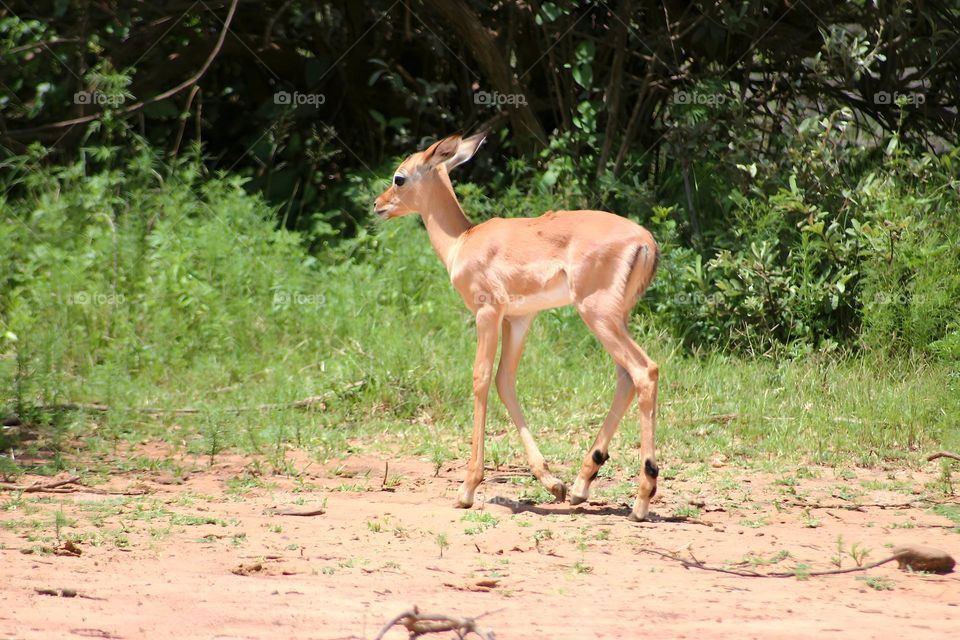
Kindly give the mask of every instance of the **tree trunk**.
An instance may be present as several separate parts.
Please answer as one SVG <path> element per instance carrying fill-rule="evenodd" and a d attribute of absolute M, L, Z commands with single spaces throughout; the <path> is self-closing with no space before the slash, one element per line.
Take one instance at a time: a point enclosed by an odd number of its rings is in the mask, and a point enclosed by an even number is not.
<path fill-rule="evenodd" d="M 596 174 L 598 178 L 605 172 L 619 123 L 622 102 L 621 95 L 623 76 L 623 64 L 626 51 L 627 39 L 627 26 L 631 18 L 631 0 L 622 0 L 617 14 L 614 15 L 616 26 L 614 46 L 614 54 L 610 79 L 605 97 L 605 107 L 607 114 L 607 121 L 601 151 L 599 156 Z"/>
<path fill-rule="evenodd" d="M 480 18 L 475 14 L 464 0 L 423 0 L 452 28 L 456 38 L 465 44 L 470 51 L 480 70 L 490 84 L 490 89 L 504 95 L 511 94 L 524 96 L 523 104 L 513 104 L 505 105 L 511 124 L 523 147 L 531 149 L 546 145 L 546 137 L 543 129 L 530 105 L 530 98 L 506 61 L 498 48 L 494 37 L 481 23 Z"/>

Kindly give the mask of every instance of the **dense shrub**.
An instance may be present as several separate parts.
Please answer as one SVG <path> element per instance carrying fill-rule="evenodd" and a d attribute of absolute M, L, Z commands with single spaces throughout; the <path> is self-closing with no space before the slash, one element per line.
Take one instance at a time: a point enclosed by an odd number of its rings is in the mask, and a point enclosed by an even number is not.
<path fill-rule="evenodd" d="M 956 317 L 960 316 L 960 183 L 955 174 L 957 151 L 940 155 L 903 151 L 894 136 L 883 154 L 856 147 L 852 135 L 829 119 L 802 122 L 780 162 L 737 166 L 751 177 L 747 187 L 719 196 L 728 212 L 705 230 L 706 239 L 700 252 L 684 246 L 668 208 L 651 221 L 668 250 L 654 302 L 657 308 L 689 345 L 720 345 L 757 352 L 784 348 L 797 353 L 843 345 L 926 352 L 956 358 Z M 878 157 L 870 163 L 863 160 L 871 153 Z"/>

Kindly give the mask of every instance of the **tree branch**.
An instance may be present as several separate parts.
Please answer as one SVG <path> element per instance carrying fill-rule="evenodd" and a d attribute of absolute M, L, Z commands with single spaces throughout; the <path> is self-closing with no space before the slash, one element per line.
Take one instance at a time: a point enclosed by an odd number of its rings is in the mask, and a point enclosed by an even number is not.
<path fill-rule="evenodd" d="M 471 52 L 479 67 L 496 92 L 503 94 L 520 94 L 526 97 L 527 93 L 505 59 L 500 53 L 495 40 L 483 25 L 480 19 L 467 3 L 462 0 L 425 0 L 425 2 L 451 26 L 458 39 L 464 43 Z M 527 98 L 522 104 L 518 103 L 507 109 L 515 134 L 538 147 L 545 144 L 547 137 Z"/>
<path fill-rule="evenodd" d="M 167 99 L 196 84 L 205 74 L 221 50 L 231 23 L 233 19 L 239 0 L 232 0 L 231 5 L 216 43 L 213 49 L 199 70 L 191 77 L 172 88 L 152 97 L 125 107 L 119 110 L 120 115 L 128 115 L 138 111 L 148 105 Z M 13 138 L 32 135 L 46 131 L 70 127 L 95 121 L 103 117 L 106 113 L 101 111 L 96 113 L 80 117 L 47 124 L 32 128 L 8 132 L 7 135 Z"/>
<path fill-rule="evenodd" d="M 0 485 L 0 490 L 19 491 L 25 493 L 33 493 L 46 492 L 70 484 L 79 482 L 80 476 L 72 476 L 68 478 L 44 484 L 36 484 L 25 486 L 12 485 L 4 483 Z"/>
<path fill-rule="evenodd" d="M 479 629 L 476 623 L 476 619 L 496 612 L 487 612 L 472 618 L 460 618 L 443 615 L 433 615 L 421 614 L 416 606 L 412 610 L 406 611 L 396 616 L 384 626 L 374 640 L 381 640 L 392 627 L 400 625 L 406 628 L 412 638 L 429 633 L 436 633 L 448 631 L 454 631 L 460 639 L 471 633 L 475 634 L 484 640 L 494 640 L 493 632 L 486 632 Z"/>
<path fill-rule="evenodd" d="M 607 113 L 607 119 L 602 146 L 596 170 L 596 177 L 600 178 L 606 170 L 606 166 L 612 150 L 614 137 L 618 129 L 622 102 L 621 93 L 623 78 L 623 65 L 625 56 L 627 40 L 627 23 L 631 18 L 631 0 L 622 0 L 619 10 L 620 15 L 614 14 L 618 24 L 614 44 L 614 54 L 610 78 L 605 97 L 605 106 Z"/>
<path fill-rule="evenodd" d="M 647 553 L 666 559 L 678 562 L 685 568 L 691 568 L 743 577 L 760 578 L 785 578 L 801 576 L 814 577 L 845 574 L 866 571 L 897 560 L 900 570 L 908 569 L 918 571 L 927 571 L 937 573 L 950 573 L 956 564 L 953 558 L 939 549 L 914 545 L 905 545 L 894 549 L 892 555 L 872 563 L 860 566 L 817 571 L 805 571 L 797 570 L 786 572 L 774 572 L 762 573 L 745 569 L 730 569 L 707 565 L 698 560 L 685 560 L 677 555 L 654 549 L 640 549 L 640 553 Z"/>

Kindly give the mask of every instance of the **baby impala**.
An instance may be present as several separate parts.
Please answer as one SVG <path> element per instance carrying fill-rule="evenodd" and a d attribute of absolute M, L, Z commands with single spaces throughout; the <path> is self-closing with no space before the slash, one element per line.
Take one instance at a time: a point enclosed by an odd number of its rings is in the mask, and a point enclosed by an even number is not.
<path fill-rule="evenodd" d="M 567 488 L 550 471 L 528 427 L 516 395 L 516 374 L 526 335 L 536 314 L 542 310 L 572 304 L 582 319 L 613 358 L 618 378 L 612 406 L 584 460 L 570 493 L 571 505 L 587 500 L 591 483 L 608 457 L 609 444 L 630 402 L 636 395 L 640 411 L 642 471 L 630 520 L 644 520 L 657 489 L 655 438 L 658 366 L 628 334 L 628 320 L 633 306 L 653 280 L 660 252 L 652 235 L 644 227 L 612 213 L 589 210 L 547 212 L 538 218 L 495 218 L 477 225 L 470 222 L 459 205 L 448 172 L 473 157 L 484 139 L 484 133 L 465 138 L 454 134 L 405 159 L 396 170 L 391 186 L 375 200 L 375 212 L 385 220 L 419 212 L 424 222 L 433 248 L 445 266 L 453 284 L 476 317 L 477 347 L 473 373 L 474 411 L 471 454 L 458 497 L 458 507 L 471 508 L 476 490 L 483 478 L 485 421 L 490 382 L 494 379 L 500 397 L 519 432 L 533 474 L 560 501 L 566 500 Z M 502 335 L 501 357 L 494 377 L 494 361 Z"/>

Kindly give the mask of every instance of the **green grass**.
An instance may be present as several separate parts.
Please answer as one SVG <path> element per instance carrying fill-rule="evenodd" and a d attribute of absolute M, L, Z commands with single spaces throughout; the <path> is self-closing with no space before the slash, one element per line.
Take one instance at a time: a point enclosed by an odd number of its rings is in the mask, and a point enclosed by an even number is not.
<path fill-rule="evenodd" d="M 754 567 L 760 567 L 774 565 L 793 557 L 791 553 L 787 550 L 781 550 L 768 558 L 763 557 L 751 552 L 745 555 L 742 564 L 747 564 Z"/>
<path fill-rule="evenodd" d="M 872 589 L 879 591 L 893 590 L 895 587 L 895 582 L 888 578 L 876 576 L 858 576 L 857 579 L 863 582 Z"/>
<path fill-rule="evenodd" d="M 340 383 L 279 373 L 311 366 L 288 351 L 256 364 L 199 363 L 163 381 L 134 373 L 122 397 L 115 397 L 126 409 L 120 413 L 78 415 L 65 423 L 47 422 L 39 440 L 25 446 L 35 451 L 58 450 L 62 460 L 78 453 L 102 454 L 119 442 L 165 441 L 178 448 L 180 442 L 200 442 L 189 450 L 212 458 L 228 449 L 261 457 L 274 470 L 283 468 L 274 452 L 280 447 L 303 447 L 319 460 L 336 459 L 358 450 L 424 455 L 421 442 L 447 442 L 427 453 L 437 466 L 468 453 L 471 415 L 470 374 L 473 346 L 472 328 L 453 296 L 441 295 L 434 307 L 444 306 L 452 317 L 436 328 L 425 317 L 410 316 L 411 329 L 399 330 L 398 310 L 379 308 L 384 319 L 367 319 L 370 333 L 360 338 L 345 328 L 340 336 L 328 337 L 344 360 L 342 379 L 366 379 L 366 387 L 334 402 L 322 413 L 278 409 L 254 416 L 223 414 L 216 454 L 210 454 L 208 420 L 197 416 L 141 416 L 130 410 L 139 406 L 195 407 L 203 397 L 202 407 L 214 414 L 231 407 L 269 404 L 278 398 L 293 400 L 325 391 L 336 398 Z M 931 367 L 907 375 L 907 363 L 812 358 L 783 362 L 687 356 L 667 336 L 637 332 L 640 341 L 662 367 L 658 435 L 659 455 L 669 470 L 671 462 L 702 463 L 718 450 L 746 465 L 772 462 L 780 469 L 806 460 L 825 465 L 920 465 L 922 451 L 960 446 L 947 416 L 960 414 L 960 406 L 946 371 Z M 574 467 L 586 450 L 612 398 L 613 378 L 609 358 L 568 310 L 544 313 L 532 332 L 520 371 L 521 400 L 547 459 Z M 524 464 L 523 450 L 496 395 L 491 393 L 488 431 L 508 433 L 496 446 L 496 463 Z M 639 466 L 639 454 L 631 443 L 640 441 L 635 409 L 629 412 L 610 450 L 615 464 Z M 98 370 L 67 378 L 58 398 L 84 401 L 103 400 Z M 701 435 L 695 417 L 737 412 L 739 418 Z M 234 491 L 264 488 L 262 480 L 247 478 L 230 482 Z M 716 471 L 705 465 L 686 470 L 689 479 L 710 477 Z M 863 483 L 866 489 L 910 490 L 903 483 Z M 523 498 L 546 503 L 553 497 L 533 486 Z M 837 497 L 853 501 L 859 492 L 838 483 Z M 239 379 L 237 394 L 215 394 L 230 379 Z M 345 482 L 342 491 L 363 491 L 364 486 Z M 855 416 L 857 421 L 834 422 L 835 416 Z M 303 341 L 317 341 L 316 335 L 304 330 Z M 428 422 L 417 418 L 426 411 L 432 416 Z"/>
<path fill-rule="evenodd" d="M 861 481 L 860 484 L 866 489 L 876 491 L 890 491 L 897 492 L 909 495 L 913 494 L 914 488 L 912 483 L 904 481 L 888 481 L 872 480 L 870 481 Z"/>
<path fill-rule="evenodd" d="M 491 514 L 480 511 L 468 511 L 461 517 L 461 521 L 476 525 L 467 527 L 463 530 L 466 535 L 477 535 L 490 528 L 496 527 L 499 523 L 499 519 Z"/>
<path fill-rule="evenodd" d="M 208 525 L 217 525 L 222 527 L 226 527 L 230 524 L 236 524 L 235 522 L 229 523 L 223 519 L 207 516 L 197 516 L 186 514 L 172 514 L 170 521 L 171 525 L 197 526 Z"/>
<path fill-rule="evenodd" d="M 689 518 L 694 519 L 700 517 L 700 511 L 697 507 L 690 505 L 681 505 L 675 509 L 672 515 L 679 518 Z"/>
<path fill-rule="evenodd" d="M 956 533 L 960 533 L 960 506 L 948 504 L 938 504 L 932 508 L 932 512 L 950 519 L 957 526 L 953 529 Z"/>
<path fill-rule="evenodd" d="M 761 517 L 753 520 L 745 519 L 739 521 L 740 525 L 750 528 L 761 528 L 769 525 L 768 519 L 764 517 Z"/>

